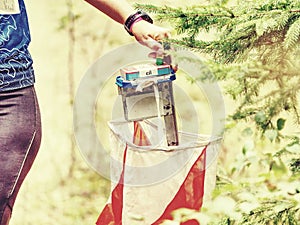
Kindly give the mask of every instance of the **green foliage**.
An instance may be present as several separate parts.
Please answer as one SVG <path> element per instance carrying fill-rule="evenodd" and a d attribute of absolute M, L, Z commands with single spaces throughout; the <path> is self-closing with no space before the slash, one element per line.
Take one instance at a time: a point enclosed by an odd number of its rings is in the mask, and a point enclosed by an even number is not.
<path fill-rule="evenodd" d="M 262 3 L 253 1 L 230 8 L 223 5 L 216 4 L 203 6 L 194 6 L 185 9 L 166 7 L 161 8 L 147 5 L 145 6 L 138 5 L 138 7 L 142 7 L 146 10 L 156 13 L 158 15 L 158 19 L 171 22 L 179 34 L 186 35 L 180 39 L 173 41 L 176 43 L 190 48 L 194 48 L 203 52 L 212 54 L 217 61 L 222 62 L 232 62 L 236 60 L 245 60 L 248 52 L 263 45 L 273 45 L 283 44 L 286 48 L 290 49 L 295 46 L 299 39 L 300 30 L 299 25 L 300 10 L 299 1 L 266 1 Z M 210 41 L 202 41 L 200 36 L 202 32 L 210 32 L 208 31 L 218 32 L 214 40 Z"/>
<path fill-rule="evenodd" d="M 300 19 L 300 0 L 258 0 L 256 1 L 226 1 L 210 1 L 211 4 L 192 6 L 185 8 L 159 7 L 151 5 L 137 5 L 137 7 L 156 14 L 158 19 L 164 22 L 169 22 L 179 34 L 169 41 L 175 44 L 199 52 L 207 59 L 205 63 L 214 77 L 209 77 L 206 70 L 201 70 L 197 79 L 204 81 L 208 80 L 219 81 L 222 85 L 224 92 L 236 102 L 237 106 L 233 113 L 228 116 L 228 127 L 242 130 L 237 138 L 243 139 L 244 143 L 239 154 L 227 164 L 219 164 L 218 182 L 213 201 L 203 208 L 201 213 L 197 212 L 189 216 L 207 224 L 299 224 L 300 218 L 300 158 L 300 140 L 298 131 L 300 122 Z M 224 204 L 224 208 L 217 207 Z M 235 206 L 230 208 L 230 203 Z"/>
<path fill-rule="evenodd" d="M 228 179 L 228 175 L 224 176 L 220 174 L 217 178 L 217 186 L 214 192 L 214 199 L 203 207 L 200 212 L 181 210 L 174 211 L 174 216 L 179 222 L 178 218 L 184 219 L 189 218 L 195 218 L 204 224 L 213 225 L 221 225 L 225 224 L 236 225 L 250 225 L 257 224 L 261 225 L 282 224 L 298 225 L 300 220 L 300 215 L 299 176 L 289 177 L 289 173 L 281 159 L 276 159 L 266 156 L 266 158 L 260 160 L 260 164 L 269 161 L 270 165 L 268 173 L 263 173 L 266 171 L 254 172 L 256 176 L 252 173 L 247 179 L 239 172 L 239 180 L 234 180 Z M 277 178 L 282 177 L 281 180 Z"/>
<path fill-rule="evenodd" d="M 294 115 L 296 123 L 300 123 L 298 94 L 300 89 L 300 77 L 298 72 L 300 68 L 299 58 L 300 16 L 300 1 L 269 1 L 261 1 L 238 5 L 231 8 L 216 4 L 205 6 L 194 6 L 185 9 L 166 7 L 161 8 L 148 5 L 144 6 L 138 5 L 146 10 L 156 13 L 159 19 L 170 22 L 181 36 L 177 39 L 171 40 L 177 44 L 211 55 L 215 61 L 207 62 L 216 79 L 228 81 L 225 87 L 227 92 L 234 99 L 241 98 L 241 105 L 231 117 L 235 120 L 247 119 L 262 111 L 266 117 L 265 121 L 256 124 L 264 131 L 274 128 L 281 112 L 286 111 L 290 112 Z M 200 35 L 204 32 L 213 35 L 213 40 L 202 40 Z M 268 86 L 275 87 L 268 90 Z"/>
<path fill-rule="evenodd" d="M 291 166 L 291 171 L 296 174 L 296 173 L 299 174 L 300 174 L 300 159 L 294 159 L 291 161 L 290 168 Z M 300 190 L 297 191 L 300 192 Z"/>
<path fill-rule="evenodd" d="M 283 202 L 273 201 L 265 201 L 267 202 L 262 202 L 262 206 L 253 210 L 251 210 L 249 214 L 243 216 L 243 218 L 241 222 L 241 224 L 247 225 L 258 224 L 271 224 L 269 223 L 278 224 L 288 224 L 292 225 L 294 224 L 298 224 L 298 220 L 299 218 L 294 216 L 295 214 L 299 214 L 299 208 L 295 209 L 295 205 L 294 205 L 289 202 L 281 201 Z"/>

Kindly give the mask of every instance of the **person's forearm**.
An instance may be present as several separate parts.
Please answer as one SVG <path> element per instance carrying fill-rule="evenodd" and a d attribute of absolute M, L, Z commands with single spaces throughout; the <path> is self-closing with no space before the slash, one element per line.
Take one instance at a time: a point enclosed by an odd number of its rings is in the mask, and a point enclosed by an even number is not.
<path fill-rule="evenodd" d="M 134 10 L 130 4 L 127 1 L 123 0 L 84 0 L 87 2 L 92 5 L 105 14 L 114 20 L 121 24 L 124 24 L 126 19 L 128 18 L 128 16 L 134 12 Z"/>
<path fill-rule="evenodd" d="M 163 51 L 163 46 L 158 41 L 169 37 L 171 33 L 167 29 L 160 27 L 152 23 L 152 19 L 148 16 L 144 14 L 133 14 L 137 13 L 131 5 L 125 0 L 84 0 L 92 5 L 105 14 L 117 22 L 124 25 L 125 28 L 131 36 L 132 34 L 138 42 L 148 47 L 156 52 Z M 142 16 L 146 16 L 146 18 L 140 17 Z M 123 24 L 126 22 L 126 25 Z M 125 20 L 129 19 L 129 21 Z M 142 20 L 139 19 L 142 18 Z"/>

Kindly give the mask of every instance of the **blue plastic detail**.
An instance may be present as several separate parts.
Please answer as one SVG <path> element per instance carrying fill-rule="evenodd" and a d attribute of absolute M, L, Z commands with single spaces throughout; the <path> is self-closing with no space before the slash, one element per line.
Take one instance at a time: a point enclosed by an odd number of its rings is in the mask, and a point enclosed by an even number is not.
<path fill-rule="evenodd" d="M 171 82 L 172 81 L 176 80 L 176 74 L 174 72 L 170 77 Z"/>
<path fill-rule="evenodd" d="M 138 72 L 136 73 L 130 73 L 126 74 L 126 80 L 132 80 L 138 78 L 139 78 L 139 73 Z"/>
<path fill-rule="evenodd" d="M 116 83 L 119 87 L 124 88 L 128 88 L 132 87 L 132 86 L 131 82 L 128 82 L 124 81 L 122 76 L 117 76 L 116 79 Z"/>
<path fill-rule="evenodd" d="M 116 84 L 120 87 L 124 86 L 123 85 L 123 81 L 121 76 L 117 76 L 116 79 L 115 85 Z"/>
<path fill-rule="evenodd" d="M 170 68 L 162 68 L 158 69 L 158 75 L 165 75 L 170 74 Z"/>
<path fill-rule="evenodd" d="M 131 81 L 123 80 L 125 79 L 121 76 L 117 76 L 116 79 L 116 85 L 122 88 L 132 88 L 138 85 L 135 84 L 131 84 L 133 83 Z M 159 83 L 167 82 L 171 82 L 175 80 L 176 80 L 176 75 L 173 70 L 172 73 L 169 77 L 165 79 L 160 79 L 156 81 Z"/>

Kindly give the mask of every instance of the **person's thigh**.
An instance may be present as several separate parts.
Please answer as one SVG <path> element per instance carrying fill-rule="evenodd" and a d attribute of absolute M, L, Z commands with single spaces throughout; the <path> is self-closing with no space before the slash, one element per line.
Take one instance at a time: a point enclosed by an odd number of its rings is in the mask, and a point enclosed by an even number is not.
<path fill-rule="evenodd" d="M 38 104 L 34 89 L 32 86 L 14 91 L 4 92 L 0 92 L 0 222 L 5 209 L 7 215 L 7 208 L 11 210 L 14 204 L 18 191 L 34 160 L 38 151 L 40 145 L 41 131 L 40 117 Z"/>

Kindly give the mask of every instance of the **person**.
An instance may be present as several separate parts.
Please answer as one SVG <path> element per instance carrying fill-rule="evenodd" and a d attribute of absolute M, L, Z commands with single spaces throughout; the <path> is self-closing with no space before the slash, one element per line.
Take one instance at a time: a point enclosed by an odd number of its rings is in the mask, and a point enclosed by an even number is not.
<path fill-rule="evenodd" d="M 25 6 L 23 0 L 15 1 L 9 0 L 0 3 L 0 225 L 8 225 L 14 204 L 21 185 L 30 169 L 39 149 L 41 138 L 41 124 L 38 101 L 36 95 L 34 87 L 35 76 L 32 64 L 33 64 L 32 58 L 28 50 L 30 39 L 30 34 Z"/>
<path fill-rule="evenodd" d="M 170 30 L 152 23 L 154 21 L 145 12 L 139 11 L 134 10 L 132 6 L 125 0 L 83 0 L 95 7 L 102 12 L 117 22 L 123 25 L 130 35 L 134 36 L 137 41 L 143 45 L 148 47 L 154 51 L 154 53 L 162 54 L 163 48 L 159 41 L 170 37 Z M 150 56 L 155 58 L 155 55 Z"/>
<path fill-rule="evenodd" d="M 33 67 L 33 60 L 28 49 L 31 40 L 26 8 L 23 0 L 7 0 L 0 3 L 0 225 L 8 225 L 16 198 L 21 186 L 35 159 L 40 146 L 42 133 L 39 106 L 34 86 L 35 84 L 35 75 Z M 85 0 L 89 3 L 97 8 L 115 21 L 122 24 L 126 24 L 125 28 L 138 41 L 142 44 L 156 51 L 161 51 L 162 47 L 158 40 L 164 39 L 170 35 L 168 30 L 152 24 L 152 20 L 145 12 L 134 12 L 133 8 L 124 0 Z"/>

